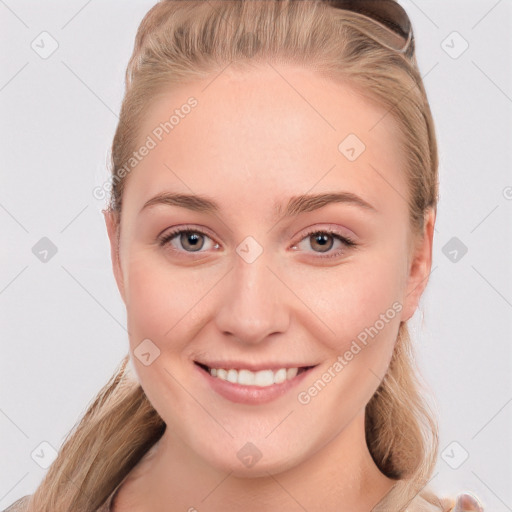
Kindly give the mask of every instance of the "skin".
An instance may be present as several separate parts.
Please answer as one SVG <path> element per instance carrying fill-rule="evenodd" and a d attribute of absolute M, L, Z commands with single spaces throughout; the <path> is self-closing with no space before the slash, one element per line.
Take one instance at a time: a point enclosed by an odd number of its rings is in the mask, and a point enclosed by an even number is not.
<path fill-rule="evenodd" d="M 392 116 L 345 84 L 320 77 L 315 71 L 288 65 L 261 66 L 245 72 L 227 69 L 215 79 L 175 87 L 153 102 L 140 129 L 140 143 L 192 95 L 199 103 L 130 173 L 124 194 L 118 253 L 115 216 L 104 210 L 116 281 L 127 310 L 131 357 L 143 390 L 168 427 L 159 444 L 131 473 L 119 493 L 114 510 L 197 511 L 325 510 L 370 511 L 396 483 L 382 474 L 369 453 L 364 432 L 364 409 L 387 370 L 401 321 L 407 321 L 413 314 L 430 275 L 435 212 L 429 212 L 424 238 L 411 238 L 406 198 L 409 194 L 397 141 L 400 136 Z M 319 364 L 297 388 L 269 403 L 258 405 L 237 404 L 217 395 L 192 363 L 197 358 L 236 359 L 251 362 L 271 361 Z M 313 385 L 367 326 L 372 326 L 397 300 L 403 307 L 365 347 L 307 405 L 298 402 L 297 394 Z M 334 203 L 287 219 L 274 217 L 274 202 L 285 205 L 292 195 L 349 190 L 375 207 L 375 213 L 348 203 Z M 146 201 L 162 191 L 200 194 L 213 198 L 221 206 L 218 214 L 191 211 L 177 206 L 158 205 L 138 213 Z M 179 227 L 204 227 L 209 235 L 198 240 L 199 254 L 179 235 L 165 247 L 158 246 L 157 237 Z M 332 227 L 360 244 L 352 249 L 329 235 L 324 249 L 306 231 Z M 337 148 L 348 133 L 356 133 L 367 149 L 352 163 Z M 237 254 L 236 247 L 249 235 L 263 247 L 263 253 L 250 264 Z M 147 367 L 132 352 L 147 337 L 160 349 L 160 355 Z M 241 463 L 236 453 L 250 440 L 263 455 L 250 469 Z M 321 256 L 338 252 L 343 254 L 329 259 Z"/>

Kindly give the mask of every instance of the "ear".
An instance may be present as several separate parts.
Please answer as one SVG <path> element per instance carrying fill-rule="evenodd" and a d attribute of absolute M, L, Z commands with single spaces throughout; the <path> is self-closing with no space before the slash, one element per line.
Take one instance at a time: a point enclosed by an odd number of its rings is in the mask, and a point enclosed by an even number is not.
<path fill-rule="evenodd" d="M 102 210 L 105 221 L 110 244 L 112 267 L 117 286 L 123 301 L 126 305 L 125 295 L 124 282 L 120 260 L 119 245 L 120 222 L 119 215 L 115 212 L 109 209 Z"/>
<path fill-rule="evenodd" d="M 419 301 L 428 282 L 431 270 L 432 260 L 432 252 L 434 228 L 436 216 L 436 210 L 430 207 L 425 216 L 425 220 L 423 236 L 419 237 L 413 245 L 413 250 L 408 271 L 407 284 L 403 301 L 404 305 L 402 317 L 402 321 L 406 321 L 413 316 L 418 306 Z"/>

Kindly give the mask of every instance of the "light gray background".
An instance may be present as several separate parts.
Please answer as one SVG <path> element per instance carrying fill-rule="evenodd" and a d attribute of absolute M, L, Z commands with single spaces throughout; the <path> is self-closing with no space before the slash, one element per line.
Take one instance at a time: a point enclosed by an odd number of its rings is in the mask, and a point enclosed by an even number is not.
<path fill-rule="evenodd" d="M 123 92 L 125 67 L 130 56 L 137 25 L 154 0 L 85 0 L 34 2 L 23 0 L 0 0 L 2 63 L 0 70 L 1 146 L 0 224 L 2 233 L 0 276 L 1 345 L 0 445 L 0 510 L 36 488 L 46 472 L 30 456 L 45 441 L 57 449 L 128 349 L 125 311 L 113 278 L 107 237 L 101 210 L 106 203 L 93 197 L 92 189 L 108 180 L 107 160 Z M 440 458 L 431 485 L 443 495 L 473 490 L 492 512 L 512 511 L 512 387 L 511 383 L 512 295 L 511 259 L 512 179 L 511 169 L 512 101 L 511 52 L 512 8 L 511 0 L 402 0 L 415 28 L 419 61 L 436 123 L 440 153 L 440 200 L 434 244 L 434 262 L 430 282 L 411 324 L 423 373 L 435 396 L 441 424 Z M 30 46 L 44 30 L 50 33 L 60 46 L 48 59 L 41 58 Z M 35 257 L 31 248 L 46 236 L 59 250 L 46 264 Z M 456 263 L 445 255 L 454 236 L 469 249 Z M 468 49 L 455 59 L 463 43 L 455 31 L 470 44 Z"/>

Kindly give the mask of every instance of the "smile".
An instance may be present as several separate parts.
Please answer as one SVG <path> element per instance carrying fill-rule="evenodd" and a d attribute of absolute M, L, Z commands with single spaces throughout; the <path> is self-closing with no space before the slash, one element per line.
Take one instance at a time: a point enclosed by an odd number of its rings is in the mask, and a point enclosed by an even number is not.
<path fill-rule="evenodd" d="M 299 384 L 311 371 L 315 366 L 294 367 L 274 369 L 265 369 L 254 371 L 244 368 L 212 368 L 202 363 L 194 362 L 196 367 L 204 377 L 215 392 L 233 402 L 249 404 L 260 404 L 269 402 L 285 394 L 291 389 Z"/>
<path fill-rule="evenodd" d="M 313 367 L 282 368 L 276 370 L 267 369 L 254 372 L 248 369 L 237 369 L 211 368 L 200 363 L 196 363 L 206 371 L 208 371 L 212 376 L 222 380 L 246 386 L 251 386 L 266 387 L 275 384 L 279 384 L 287 380 L 291 380 L 301 373 Z"/>

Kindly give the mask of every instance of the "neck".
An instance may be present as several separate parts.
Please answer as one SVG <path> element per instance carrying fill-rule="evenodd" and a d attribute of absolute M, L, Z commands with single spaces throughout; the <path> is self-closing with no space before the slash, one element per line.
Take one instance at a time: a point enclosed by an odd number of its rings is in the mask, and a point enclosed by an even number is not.
<path fill-rule="evenodd" d="M 375 507 L 397 482 L 381 473 L 369 453 L 364 433 L 364 408 L 361 414 L 315 453 L 285 472 L 267 472 L 268 476 L 253 478 L 236 477 L 229 473 L 221 472 L 207 463 L 167 429 L 160 440 L 130 474 L 120 490 L 116 505 L 116 512 L 146 510 L 158 511 L 199 510 L 218 512 L 227 510 L 250 512 L 279 509 L 284 511 L 304 509 L 309 510 L 367 512 Z"/>

